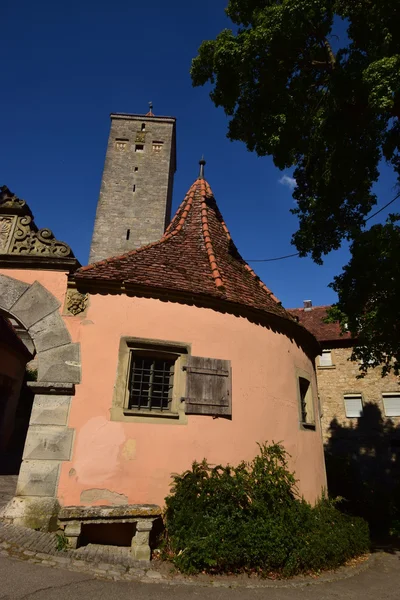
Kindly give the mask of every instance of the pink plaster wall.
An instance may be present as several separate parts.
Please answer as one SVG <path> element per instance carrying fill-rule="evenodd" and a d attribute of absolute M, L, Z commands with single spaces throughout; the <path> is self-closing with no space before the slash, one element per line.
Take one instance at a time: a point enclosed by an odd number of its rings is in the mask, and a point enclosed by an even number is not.
<path fill-rule="evenodd" d="M 28 284 L 33 284 L 36 280 L 51 293 L 53 294 L 60 303 L 60 307 L 59 311 L 61 315 L 64 307 L 65 297 L 67 289 L 68 273 L 63 271 L 41 270 L 17 269 L 0 269 L 0 274 L 16 279 Z M 73 342 L 79 341 L 77 339 L 79 328 L 80 318 L 70 315 L 62 316 L 72 338 Z"/>
<path fill-rule="evenodd" d="M 130 298 L 124 295 L 93 295 L 85 318 L 77 320 L 75 340 L 81 343 L 82 369 L 82 383 L 77 386 L 70 413 L 69 427 L 76 429 L 72 460 L 62 464 L 58 493 L 62 505 L 82 505 L 81 492 L 94 489 L 107 490 L 131 503 L 153 503 L 162 505 L 169 490 L 170 474 L 187 469 L 193 460 L 205 457 L 212 463 L 237 463 L 243 459 L 250 460 L 257 452 L 257 442 L 281 440 L 292 457 L 290 466 L 296 471 L 300 492 L 310 501 L 316 500 L 326 483 L 320 427 L 318 422 L 316 431 L 300 430 L 297 390 L 296 368 L 306 371 L 312 376 L 315 400 L 317 396 L 313 365 L 302 350 L 284 335 L 251 323 L 245 319 L 207 309 L 144 298 Z M 204 416 L 188 416 L 188 425 L 144 423 L 110 422 L 110 411 L 116 377 L 120 339 L 123 335 L 191 344 L 193 355 L 231 360 L 233 376 L 233 417 L 231 421 Z M 103 498 L 97 503 L 106 504 Z"/>

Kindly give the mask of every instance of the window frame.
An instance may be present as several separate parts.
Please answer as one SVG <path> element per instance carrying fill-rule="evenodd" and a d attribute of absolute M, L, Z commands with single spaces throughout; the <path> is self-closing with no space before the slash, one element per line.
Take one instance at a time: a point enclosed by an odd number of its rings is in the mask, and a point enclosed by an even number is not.
<path fill-rule="evenodd" d="M 398 418 L 400 417 L 400 412 L 396 415 L 389 415 L 386 408 L 385 399 L 389 397 L 395 397 L 400 399 L 400 392 L 398 391 L 394 391 L 390 392 L 382 392 L 382 398 L 383 408 L 385 416 L 389 419 Z"/>
<path fill-rule="evenodd" d="M 362 393 L 360 392 L 348 392 L 343 394 L 343 402 L 345 414 L 346 419 L 357 419 L 362 418 L 364 409 L 364 398 Z M 346 398 L 353 399 L 359 398 L 361 401 L 361 414 L 357 416 L 358 415 L 348 415 L 347 412 L 346 402 Z"/>
<path fill-rule="evenodd" d="M 319 354 L 318 361 L 318 368 L 322 369 L 327 368 L 327 369 L 332 368 L 336 367 L 335 366 L 333 362 L 332 349 L 328 348 L 322 348 L 322 352 L 320 356 Z M 330 363 L 324 364 L 321 361 L 322 358 L 324 354 L 329 353 L 330 357 Z"/>
<path fill-rule="evenodd" d="M 316 421 L 317 409 L 315 399 L 315 392 L 313 388 L 313 376 L 303 370 L 297 369 L 296 377 L 297 395 L 297 399 L 299 415 L 299 423 L 301 429 L 315 431 L 316 429 Z M 301 380 L 307 381 L 308 385 L 305 401 L 311 409 L 311 416 L 309 420 L 304 421 L 303 416 L 304 416 L 302 392 L 301 389 Z"/>
<path fill-rule="evenodd" d="M 150 339 L 130 337 L 121 337 L 120 344 L 116 380 L 114 388 L 113 400 L 110 415 L 112 421 L 139 422 L 170 422 L 186 423 L 187 419 L 181 399 L 184 395 L 186 379 L 183 367 L 186 363 L 186 357 L 191 354 L 191 344 Z M 130 392 L 129 387 L 132 355 L 135 350 L 139 353 L 146 353 L 150 356 L 159 356 L 175 358 L 173 381 L 171 392 L 171 399 L 168 410 L 150 410 L 136 407 L 130 408 Z"/>

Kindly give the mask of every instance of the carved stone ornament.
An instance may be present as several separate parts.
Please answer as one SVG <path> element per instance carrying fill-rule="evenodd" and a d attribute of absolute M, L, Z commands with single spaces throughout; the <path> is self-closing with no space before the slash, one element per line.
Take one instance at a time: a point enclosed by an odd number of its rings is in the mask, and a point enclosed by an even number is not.
<path fill-rule="evenodd" d="M 32 213 L 24 200 L 18 199 L 6 186 L 0 187 L 0 254 L 17 255 L 43 256 L 61 258 L 75 258 L 71 249 L 67 244 L 56 239 L 50 229 L 44 228 L 39 230 L 34 222 Z"/>
<path fill-rule="evenodd" d="M 146 136 L 146 132 L 138 131 L 136 134 L 135 143 L 139 143 L 144 144 L 145 142 Z"/>
<path fill-rule="evenodd" d="M 88 301 L 88 294 L 82 294 L 76 290 L 70 289 L 67 293 L 66 304 L 66 308 L 69 313 L 75 316 L 85 311 L 87 307 Z"/>
<path fill-rule="evenodd" d="M 8 217 L 0 217 L 0 252 L 6 250 L 8 243 L 8 239 L 11 231 L 12 225 L 12 218 Z"/>

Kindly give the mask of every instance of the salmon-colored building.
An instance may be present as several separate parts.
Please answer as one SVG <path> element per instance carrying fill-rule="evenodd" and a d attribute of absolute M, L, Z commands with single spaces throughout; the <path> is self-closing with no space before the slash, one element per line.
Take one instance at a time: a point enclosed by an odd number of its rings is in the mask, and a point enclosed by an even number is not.
<path fill-rule="evenodd" d="M 38 381 L 33 384 L 36 395 L 16 496 L 6 509 L 3 518 L 30 525 L 39 521 L 50 527 L 50 514 L 64 525 L 72 545 L 77 545 L 83 527 L 90 523 L 137 523 L 132 549 L 138 559 L 149 559 L 148 539 L 153 519 L 159 515 L 171 483 L 171 474 L 188 469 L 194 460 L 236 464 L 242 460 L 251 460 L 258 451 L 257 443 L 281 441 L 291 456 L 290 467 L 295 471 L 300 494 L 313 503 L 320 495 L 326 484 L 314 359 L 321 351 L 314 337 L 291 316 L 241 257 L 230 236 L 204 174 L 204 161 L 198 176 L 160 240 L 77 269 L 63 262 L 46 268 L 2 268 L 0 278 L 0 309 L 25 326 L 32 337 L 38 356 Z M 108 144 L 120 152 L 129 152 L 129 138 L 126 132 L 124 138 Z M 132 121 L 143 120 L 148 133 L 158 118 L 151 114 Z M 157 144 L 153 144 L 152 161 L 164 151 L 158 132 Z M 108 169 L 115 158 L 108 154 Z"/>

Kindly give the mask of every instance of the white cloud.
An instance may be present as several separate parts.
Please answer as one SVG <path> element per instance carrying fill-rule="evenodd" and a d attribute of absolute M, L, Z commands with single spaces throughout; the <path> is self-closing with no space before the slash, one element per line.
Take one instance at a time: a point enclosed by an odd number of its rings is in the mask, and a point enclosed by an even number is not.
<path fill-rule="evenodd" d="M 289 188 L 293 191 L 297 184 L 296 185 L 296 180 L 292 177 L 289 176 L 285 174 L 277 181 L 281 184 Z"/>

